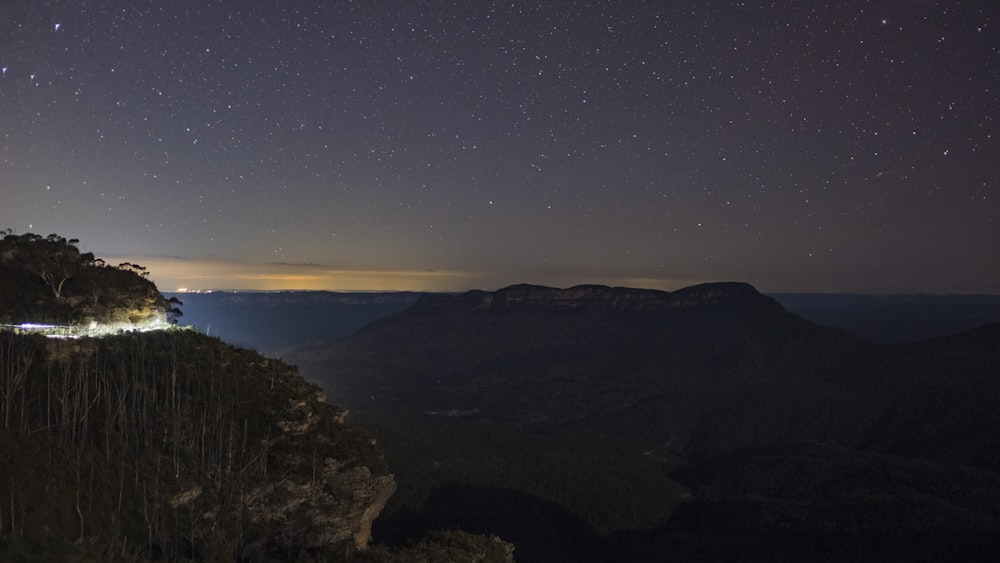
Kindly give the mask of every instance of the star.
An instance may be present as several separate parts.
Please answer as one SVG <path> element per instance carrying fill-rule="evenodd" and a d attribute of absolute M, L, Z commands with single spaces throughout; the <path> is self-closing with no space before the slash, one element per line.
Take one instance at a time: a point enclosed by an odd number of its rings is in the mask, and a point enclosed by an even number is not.
<path fill-rule="evenodd" d="M 39 229 L 88 240 L 96 254 L 176 256 L 195 262 L 265 261 L 277 247 L 293 261 L 406 271 L 476 272 L 483 287 L 500 280 L 561 284 L 647 280 L 662 287 L 734 277 L 768 290 L 999 291 L 1000 263 L 972 255 L 982 241 L 999 237 L 1000 198 L 983 199 L 1000 173 L 1000 126 L 988 110 L 996 105 L 995 54 L 983 42 L 992 13 L 938 9 L 926 1 L 873 13 L 866 0 L 790 13 L 774 3 L 739 3 L 730 11 L 671 3 L 588 2 L 567 10 L 552 3 L 490 3 L 490 10 L 453 10 L 430 0 L 386 0 L 375 13 L 356 2 L 232 3 L 207 2 L 149 10 L 115 2 L 67 3 L 39 0 L 35 4 L 0 2 L 0 103 L 0 228 Z M 435 288 L 462 290 L 470 278 L 458 275 Z M 198 281 L 171 279 L 167 286 L 192 285 Z"/>

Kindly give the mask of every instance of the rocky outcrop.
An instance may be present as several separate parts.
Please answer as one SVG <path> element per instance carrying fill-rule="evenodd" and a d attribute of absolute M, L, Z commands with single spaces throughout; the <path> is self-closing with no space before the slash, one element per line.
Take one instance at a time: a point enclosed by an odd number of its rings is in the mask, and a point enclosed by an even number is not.
<path fill-rule="evenodd" d="M 325 393 L 316 388 L 310 397 L 287 400 L 288 407 L 276 424 L 283 433 L 267 445 L 282 453 L 274 454 L 272 463 L 283 469 L 280 479 L 262 482 L 243 495 L 243 503 L 253 523 L 265 529 L 281 529 L 284 535 L 293 538 L 297 547 L 307 549 L 323 548 L 351 540 L 357 549 L 365 549 L 370 539 L 372 523 L 397 488 L 392 474 L 375 475 L 368 466 L 357 466 L 353 460 L 341 460 L 316 447 L 328 444 L 331 440 L 324 429 L 332 421 L 334 425 L 343 425 L 347 412 L 327 409 Z M 302 443 L 313 444 L 312 455 L 307 458 L 302 455 Z M 258 541 L 262 544 L 272 539 L 263 536 Z"/>
<path fill-rule="evenodd" d="M 253 523 L 268 528 L 278 527 L 291 537 L 297 538 L 297 547 L 311 549 L 334 545 L 349 540 L 359 549 L 365 549 L 370 539 L 372 523 L 397 488 L 392 475 L 373 475 L 367 467 L 343 468 L 335 459 L 326 458 L 310 478 L 286 478 L 276 482 L 263 483 L 244 495 L 244 505 Z M 270 538 L 261 538 L 259 542 L 265 542 Z"/>

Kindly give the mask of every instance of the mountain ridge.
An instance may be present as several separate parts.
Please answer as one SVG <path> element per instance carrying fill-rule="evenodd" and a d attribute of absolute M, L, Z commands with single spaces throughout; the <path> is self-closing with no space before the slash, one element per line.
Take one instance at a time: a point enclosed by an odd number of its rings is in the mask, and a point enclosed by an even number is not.
<path fill-rule="evenodd" d="M 516 307 L 534 307 L 558 309 L 582 309 L 595 308 L 609 310 L 643 310 L 647 311 L 706 306 L 750 306 L 779 305 L 774 300 L 761 294 L 749 284 L 742 282 L 712 282 L 684 288 L 671 292 L 661 290 L 586 284 L 563 288 L 529 284 L 516 284 L 493 291 L 474 290 L 458 294 L 423 294 L 414 306 L 419 310 L 424 308 L 481 309 L 510 309 Z"/>

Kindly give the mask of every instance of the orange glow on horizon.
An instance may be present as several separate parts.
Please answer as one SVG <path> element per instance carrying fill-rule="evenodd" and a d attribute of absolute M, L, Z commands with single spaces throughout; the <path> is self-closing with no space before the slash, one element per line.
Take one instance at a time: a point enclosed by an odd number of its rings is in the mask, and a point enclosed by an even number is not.
<path fill-rule="evenodd" d="M 150 273 L 150 277 L 161 291 L 198 291 L 224 289 L 253 291 L 312 290 L 345 291 L 423 291 L 434 292 L 465 291 L 471 289 L 494 289 L 518 283 L 531 283 L 561 287 L 568 287 L 585 283 L 670 290 L 702 282 L 699 280 L 670 280 L 640 277 L 611 277 L 607 276 L 585 277 L 558 274 L 538 275 L 451 270 L 381 270 L 336 268 L 312 264 L 255 263 L 152 257 L 127 257 L 121 259 L 144 265 Z"/>

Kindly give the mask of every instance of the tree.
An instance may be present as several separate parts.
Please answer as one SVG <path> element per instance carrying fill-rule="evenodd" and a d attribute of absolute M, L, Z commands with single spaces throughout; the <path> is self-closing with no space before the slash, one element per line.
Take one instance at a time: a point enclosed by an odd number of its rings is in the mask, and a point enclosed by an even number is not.
<path fill-rule="evenodd" d="M 183 305 L 183 304 L 177 297 L 173 296 L 167 300 L 168 311 L 167 309 L 168 321 L 172 324 L 177 324 L 179 317 L 183 315 L 183 313 L 179 307 Z"/>
<path fill-rule="evenodd" d="M 94 255 L 90 253 L 81 253 L 77 246 L 79 239 L 67 239 L 56 234 L 51 234 L 46 237 L 31 233 L 16 235 L 8 229 L 2 232 L 3 238 L 0 242 L 0 260 L 17 264 L 39 276 L 51 290 L 56 300 L 63 301 L 62 291 L 65 282 L 72 278 L 85 266 L 94 262 Z"/>
<path fill-rule="evenodd" d="M 84 258 L 76 247 L 77 239 L 66 239 L 55 234 L 51 234 L 44 239 L 39 238 L 34 247 L 29 265 L 45 282 L 52 291 L 55 298 L 59 301 L 63 301 L 62 290 L 65 283 L 79 272 L 82 266 Z M 91 261 L 94 256 L 90 255 Z"/>
<path fill-rule="evenodd" d="M 127 262 L 123 262 L 116 267 L 121 270 L 130 272 L 134 273 L 144 279 L 148 279 L 148 272 L 146 267 L 140 265 Z"/>

